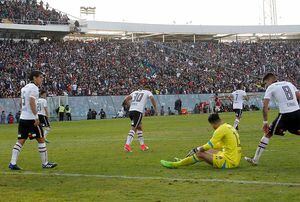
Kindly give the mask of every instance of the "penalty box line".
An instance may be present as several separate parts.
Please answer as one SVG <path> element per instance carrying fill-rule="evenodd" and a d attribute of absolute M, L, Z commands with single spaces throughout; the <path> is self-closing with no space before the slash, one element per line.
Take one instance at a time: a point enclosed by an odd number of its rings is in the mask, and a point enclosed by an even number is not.
<path fill-rule="evenodd" d="M 294 187 L 292 186 L 300 187 L 300 183 L 294 183 L 278 182 L 256 181 L 240 180 L 218 179 L 213 178 L 211 179 L 202 178 L 198 179 L 184 178 L 170 178 L 166 177 L 144 176 L 135 176 L 113 175 L 109 175 L 91 174 L 69 173 L 50 173 L 32 172 L 28 171 L 22 172 L 2 172 L 2 174 L 7 175 L 28 175 L 49 176 L 70 177 L 85 177 L 94 178 L 111 179 L 115 178 L 116 179 L 120 179 L 141 180 L 161 180 L 166 181 L 193 182 L 200 182 L 221 183 L 225 183 L 242 184 L 261 185 L 282 186 L 287 186 Z"/>

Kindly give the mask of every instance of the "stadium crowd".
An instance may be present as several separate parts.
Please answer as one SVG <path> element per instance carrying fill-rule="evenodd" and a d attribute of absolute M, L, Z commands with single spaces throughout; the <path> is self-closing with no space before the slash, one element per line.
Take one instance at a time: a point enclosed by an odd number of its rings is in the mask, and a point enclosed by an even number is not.
<path fill-rule="evenodd" d="M 242 83 L 245 87 L 247 92 L 257 92 L 263 90 L 260 83 L 261 77 L 265 72 L 275 72 L 282 79 L 299 84 L 300 74 L 300 42 L 294 41 L 281 41 L 250 43 L 222 43 L 208 42 L 186 43 L 159 43 L 151 41 L 130 42 L 126 41 L 115 41 L 109 42 L 91 41 L 87 42 L 81 41 L 67 41 L 63 42 L 51 41 L 42 41 L 35 43 L 24 41 L 17 42 L 10 40 L 0 41 L 0 97 L 19 97 L 21 87 L 25 85 L 27 73 L 33 68 L 39 69 L 45 73 L 43 88 L 47 90 L 50 96 L 61 95 L 86 96 L 95 95 L 123 95 L 128 94 L 134 89 L 141 85 L 147 85 L 151 86 L 155 94 L 179 94 L 231 92 L 237 84 Z"/>
<path fill-rule="evenodd" d="M 69 24 L 69 19 L 67 15 L 59 12 L 52 8 L 50 8 L 48 3 L 44 4 L 42 0 L 38 4 L 36 0 L 0 0 L 0 22 L 6 22 L 20 24 L 34 24 L 38 25 L 55 24 Z"/>

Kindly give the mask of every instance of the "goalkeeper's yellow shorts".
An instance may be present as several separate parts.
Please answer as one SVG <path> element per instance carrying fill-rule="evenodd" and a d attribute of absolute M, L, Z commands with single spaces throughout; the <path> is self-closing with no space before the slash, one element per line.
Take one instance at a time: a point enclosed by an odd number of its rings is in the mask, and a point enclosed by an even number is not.
<path fill-rule="evenodd" d="M 215 168 L 219 168 L 223 169 L 228 168 L 234 168 L 238 166 L 239 164 L 239 162 L 235 164 L 231 163 L 232 162 L 228 160 L 228 158 L 223 154 L 225 153 L 221 151 L 217 152 L 219 153 L 213 154 L 213 165 Z"/>

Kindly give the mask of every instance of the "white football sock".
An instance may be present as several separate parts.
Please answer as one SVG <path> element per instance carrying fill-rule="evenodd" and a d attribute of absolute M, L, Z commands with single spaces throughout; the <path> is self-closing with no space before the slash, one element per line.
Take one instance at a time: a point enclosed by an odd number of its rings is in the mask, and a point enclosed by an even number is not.
<path fill-rule="evenodd" d="M 46 139 L 48 132 L 48 130 L 44 129 L 44 138 Z"/>
<path fill-rule="evenodd" d="M 143 131 L 139 130 L 137 132 L 138 139 L 140 143 L 140 145 L 143 145 L 144 144 Z"/>
<path fill-rule="evenodd" d="M 135 131 L 134 130 L 130 130 L 127 137 L 126 144 L 130 145 L 134 137 L 135 133 Z"/>
<path fill-rule="evenodd" d="M 259 144 L 255 153 L 255 155 L 253 159 L 257 164 L 262 154 L 266 148 L 268 144 L 270 139 L 264 136 L 264 138 L 263 136 Z"/>
<path fill-rule="evenodd" d="M 48 158 L 46 146 L 46 143 L 38 143 L 38 148 L 40 155 L 43 166 L 44 165 L 48 164 Z"/>
<path fill-rule="evenodd" d="M 11 161 L 10 163 L 14 165 L 16 165 L 18 158 L 19 155 L 21 151 L 22 147 L 22 145 L 18 142 L 17 141 L 13 148 L 12 153 Z"/>
<path fill-rule="evenodd" d="M 235 119 L 234 124 L 234 128 L 236 129 L 239 123 L 239 119 Z"/>

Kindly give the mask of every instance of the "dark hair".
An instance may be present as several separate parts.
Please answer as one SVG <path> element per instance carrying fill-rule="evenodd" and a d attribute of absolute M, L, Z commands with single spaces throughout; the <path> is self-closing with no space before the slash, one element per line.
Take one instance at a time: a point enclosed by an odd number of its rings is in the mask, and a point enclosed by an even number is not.
<path fill-rule="evenodd" d="M 47 92 L 45 90 L 41 90 L 40 93 L 40 95 L 42 95 Z"/>
<path fill-rule="evenodd" d="M 210 114 L 208 118 L 208 122 L 211 123 L 216 123 L 220 121 L 221 120 L 218 114 L 216 113 L 212 114 Z"/>
<path fill-rule="evenodd" d="M 142 88 L 149 91 L 152 91 L 152 89 L 150 85 L 146 85 Z"/>
<path fill-rule="evenodd" d="M 39 76 L 44 74 L 40 71 L 38 70 L 34 70 L 30 73 L 29 77 L 30 81 L 33 81 L 34 76 L 35 77 L 39 77 Z"/>
<path fill-rule="evenodd" d="M 271 73 L 268 73 L 264 76 L 262 81 L 264 82 L 264 81 L 269 79 L 273 77 L 276 78 L 275 74 Z"/>
<path fill-rule="evenodd" d="M 237 86 L 238 90 L 241 90 L 243 87 L 242 83 L 239 83 Z"/>

